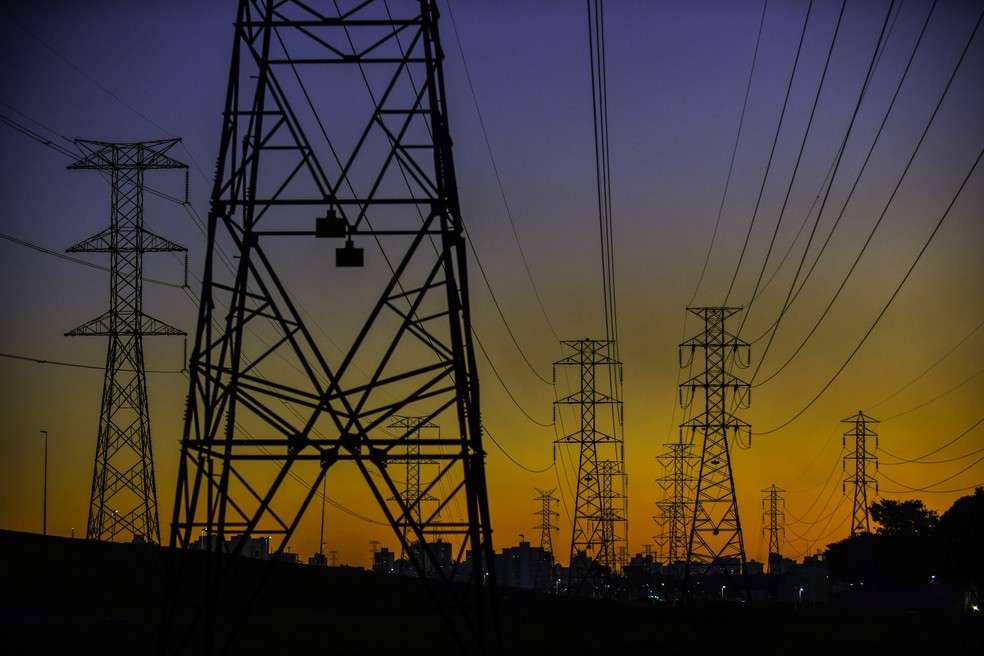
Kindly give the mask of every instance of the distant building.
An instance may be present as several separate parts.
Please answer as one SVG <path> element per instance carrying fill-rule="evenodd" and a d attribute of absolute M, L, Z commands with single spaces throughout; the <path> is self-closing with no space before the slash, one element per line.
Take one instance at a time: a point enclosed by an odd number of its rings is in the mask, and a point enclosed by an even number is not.
<path fill-rule="evenodd" d="M 227 548 L 230 553 L 234 552 L 238 547 L 240 555 L 251 558 L 260 559 L 269 559 L 270 554 L 268 537 L 246 537 L 241 535 L 231 537 L 227 544 Z"/>
<path fill-rule="evenodd" d="M 395 553 L 384 547 L 383 547 L 374 553 L 372 570 L 375 572 L 389 574 L 397 574 Z"/>
<path fill-rule="evenodd" d="M 552 589 L 554 585 L 552 567 L 553 563 L 552 555 L 539 547 L 532 547 L 528 541 L 521 541 L 518 546 L 503 549 L 501 553 L 494 556 L 497 581 L 500 586 L 524 589 Z"/>

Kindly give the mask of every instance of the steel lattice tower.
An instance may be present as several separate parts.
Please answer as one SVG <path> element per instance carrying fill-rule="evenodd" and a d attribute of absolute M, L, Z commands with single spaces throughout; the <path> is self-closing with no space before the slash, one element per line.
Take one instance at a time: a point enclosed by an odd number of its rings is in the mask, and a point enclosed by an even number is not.
<path fill-rule="evenodd" d="M 619 460 L 601 460 L 599 464 L 601 515 L 601 530 L 604 543 L 614 544 L 615 554 L 615 573 L 621 573 L 628 564 L 627 537 L 624 527 L 627 521 L 627 497 L 624 492 L 625 488 L 624 480 L 625 476 L 623 462 Z"/>
<path fill-rule="evenodd" d="M 143 253 L 187 250 L 144 229 L 143 214 L 144 171 L 156 169 L 187 169 L 185 165 L 165 155 L 180 139 L 133 143 L 111 143 L 83 140 L 74 142 L 86 155 L 68 169 L 108 171 L 111 184 L 110 227 L 70 248 L 66 252 L 110 252 L 110 310 L 68 332 L 67 336 L 109 336 L 87 531 L 87 540 L 112 540 L 124 530 L 132 533 L 133 538 L 159 543 L 160 537 L 148 401 L 142 337 L 154 335 L 184 335 L 181 331 L 143 313 L 142 298 Z"/>
<path fill-rule="evenodd" d="M 869 427 L 880 422 L 858 410 L 857 415 L 845 419 L 841 422 L 853 424 L 853 428 L 844 434 L 843 445 L 846 449 L 848 438 L 853 438 L 852 448 L 843 459 L 843 469 L 847 473 L 849 459 L 854 461 L 853 475 L 842 483 L 843 491 L 846 495 L 846 486 L 849 482 L 853 487 L 852 520 L 850 535 L 870 531 L 868 492 L 869 487 L 874 486 L 875 495 L 878 495 L 878 484 L 871 470 L 878 471 L 878 462 L 875 453 L 878 447 L 878 435 Z M 874 449 L 871 448 L 871 438 L 874 438 Z"/>
<path fill-rule="evenodd" d="M 767 534 L 769 539 L 768 564 L 767 574 L 780 574 L 781 562 L 781 541 L 784 537 L 784 499 L 778 494 L 785 491 L 773 485 L 762 491 L 768 493 L 763 502 L 763 535 Z"/>
<path fill-rule="evenodd" d="M 612 357 L 613 340 L 586 340 L 560 342 L 573 353 L 555 363 L 555 381 L 557 366 L 577 367 L 579 377 L 579 389 L 555 402 L 555 407 L 574 406 L 578 413 L 578 428 L 572 433 L 556 440 L 557 444 L 577 445 L 578 449 L 577 493 L 571 539 L 568 588 L 572 593 L 587 592 L 592 593 L 602 587 L 604 579 L 618 570 L 617 542 L 623 542 L 626 531 L 625 508 L 618 505 L 624 502 L 624 451 L 621 436 L 616 434 L 621 425 L 621 402 L 616 388 L 621 378 L 621 363 Z M 603 432 L 601 421 L 611 422 L 611 434 Z M 618 463 L 602 465 L 605 461 Z M 610 393 L 605 392 L 604 387 L 610 388 Z"/>
<path fill-rule="evenodd" d="M 414 541 L 413 526 L 421 523 L 423 516 L 421 503 L 425 501 L 438 501 L 438 498 L 428 494 L 422 495 L 420 488 L 420 465 L 436 465 L 438 461 L 431 459 L 422 461 L 420 453 L 421 430 L 426 429 L 435 429 L 439 432 L 439 427 L 435 424 L 425 421 L 420 417 L 396 417 L 394 422 L 387 427 L 400 430 L 402 434 L 408 434 L 406 457 L 389 460 L 393 464 L 406 464 L 406 479 L 402 499 L 403 504 L 409 509 L 409 521 L 403 522 L 402 529 L 404 538 L 401 544 L 408 545 Z M 401 560 L 405 561 L 408 553 L 405 546 L 401 553 Z M 391 497 L 389 501 L 395 501 L 396 497 Z"/>
<path fill-rule="evenodd" d="M 681 385 L 681 397 L 686 389 L 690 398 L 683 405 L 688 406 L 697 390 L 704 390 L 704 410 L 681 425 L 681 442 L 690 442 L 699 435 L 703 440 L 688 540 L 685 577 L 687 589 L 693 572 L 701 576 L 711 572 L 727 572 L 729 567 L 737 566 L 744 576 L 746 559 L 736 497 L 729 442 L 737 440 L 743 432 L 750 436 L 749 425 L 731 414 L 731 407 L 748 407 L 750 386 L 729 372 L 732 365 L 747 366 L 749 345 L 724 329 L 727 317 L 739 312 L 740 308 L 704 307 L 687 309 L 704 321 L 705 329 L 701 334 L 681 344 L 681 366 L 688 366 L 698 348 L 704 353 L 704 370 Z M 683 349 L 690 348 L 690 361 L 683 363 Z M 684 430 L 690 430 L 690 439 L 684 440 Z M 747 355 L 743 365 L 740 357 L 742 350 Z"/>
<path fill-rule="evenodd" d="M 662 532 L 657 542 L 664 545 L 667 565 L 685 561 L 689 536 L 688 527 L 690 519 L 687 510 L 692 507 L 694 486 L 693 469 L 693 461 L 697 458 L 691 451 L 692 445 L 682 442 L 664 444 L 666 451 L 658 457 L 665 473 L 657 481 L 665 496 L 656 504 L 660 512 L 654 517 Z"/>
<path fill-rule="evenodd" d="M 470 318 L 465 245 L 452 156 L 436 2 L 241 0 L 235 25 L 232 62 L 211 208 L 201 307 L 190 364 L 190 387 L 174 509 L 172 544 L 189 547 L 205 529 L 222 545 L 230 534 L 270 535 L 274 554 L 282 553 L 329 469 L 361 478 L 376 509 L 390 524 L 406 550 L 405 528 L 431 554 L 431 538 L 438 536 L 454 545 L 452 572 L 436 571 L 463 615 L 450 625 L 464 650 L 472 638 L 481 641 L 495 581 L 479 407 L 479 388 Z M 442 501 L 418 520 L 387 465 L 411 455 L 439 463 L 433 475 L 419 480 L 421 496 L 443 489 Z M 412 427 L 389 435 L 385 430 L 395 416 L 410 415 L 442 425 L 442 437 L 417 440 Z M 414 568 L 423 577 L 424 563 L 408 550 Z M 306 482 L 301 491 L 286 482 L 293 474 Z M 451 579 L 465 580 L 469 585 L 451 586 Z"/>
<path fill-rule="evenodd" d="M 535 528 L 540 529 L 539 549 L 540 547 L 539 561 L 536 566 L 534 587 L 538 589 L 542 587 L 544 570 L 550 571 L 554 563 L 554 553 L 552 545 L 552 532 L 557 530 L 557 526 L 553 525 L 552 521 L 560 515 L 552 509 L 552 504 L 557 502 L 557 498 L 552 495 L 556 488 L 546 491 L 535 488 L 540 495 L 534 499 L 541 502 L 541 509 L 534 514 L 539 518 L 539 522 Z"/>

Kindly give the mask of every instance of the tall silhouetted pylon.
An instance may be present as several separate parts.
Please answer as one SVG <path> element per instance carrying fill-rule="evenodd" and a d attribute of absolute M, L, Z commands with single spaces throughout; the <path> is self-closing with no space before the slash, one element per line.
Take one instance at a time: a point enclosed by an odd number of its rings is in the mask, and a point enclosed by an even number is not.
<path fill-rule="evenodd" d="M 577 414 L 575 431 L 557 440 L 557 444 L 570 445 L 578 463 L 576 496 L 570 550 L 568 587 L 571 593 L 596 595 L 605 589 L 605 579 L 619 573 L 620 553 L 618 547 L 626 543 L 625 485 L 623 440 L 618 430 L 621 426 L 621 402 L 616 387 L 621 382 L 621 364 L 611 354 L 615 343 L 610 340 L 585 340 L 561 341 L 570 354 L 554 363 L 555 367 L 570 367 L 575 369 L 578 383 L 576 390 L 554 402 L 556 407 L 571 406 Z"/>
<path fill-rule="evenodd" d="M 747 407 L 749 400 L 749 386 L 730 372 L 732 366 L 748 366 L 749 345 L 725 330 L 726 318 L 738 312 L 741 308 L 703 307 L 687 309 L 704 322 L 702 333 L 681 344 L 681 366 L 689 366 L 699 348 L 703 355 L 703 370 L 680 386 L 683 405 L 688 408 L 698 394 L 703 393 L 703 408 L 681 426 L 681 442 L 695 442 L 700 445 L 700 458 L 689 532 L 685 578 L 685 594 L 689 594 L 692 577 L 700 578 L 709 573 L 738 574 L 744 576 L 746 560 L 731 461 L 731 443 L 750 433 L 748 424 L 733 416 L 733 407 Z M 683 355 L 689 348 L 689 356 L 685 363 Z"/>
<path fill-rule="evenodd" d="M 841 421 L 854 426 L 844 434 L 843 443 L 844 448 L 849 450 L 843 461 L 843 470 L 850 476 L 843 481 L 843 492 L 847 494 L 846 488 L 849 483 L 852 488 L 852 519 L 850 535 L 870 531 L 869 508 L 869 489 L 874 488 L 874 495 L 878 494 L 877 481 L 873 474 L 878 470 L 878 462 L 875 454 L 878 447 L 878 436 L 870 427 L 880 422 L 859 411 L 856 415 Z M 848 465 L 849 460 L 854 462 L 853 467 Z"/>
<path fill-rule="evenodd" d="M 218 546 L 237 534 L 270 536 L 274 554 L 284 551 L 325 476 L 361 480 L 367 492 L 358 513 L 390 524 L 418 574 L 425 575 L 424 559 L 440 560 L 430 545 L 439 540 L 453 545 L 453 568 L 434 571 L 427 588 L 444 584 L 460 612 L 449 625 L 465 651 L 482 639 L 494 578 L 477 372 L 470 315 L 465 240 L 453 163 L 436 2 L 257 2 L 241 0 L 234 28 L 233 53 L 211 209 L 201 308 L 190 364 L 190 390 L 179 466 L 172 543 L 188 547 L 206 530 Z M 411 457 L 439 463 L 420 472 L 419 494 L 442 498 L 425 512 L 407 499 L 393 464 Z M 387 429 L 401 415 L 442 426 L 441 436 L 419 440 L 415 425 Z M 421 544 L 426 556 L 417 558 L 409 541 Z"/>
<path fill-rule="evenodd" d="M 781 542 L 784 536 L 784 499 L 779 495 L 786 490 L 778 489 L 774 484 L 762 492 L 768 493 L 763 500 L 763 534 L 768 536 L 768 550 L 767 573 L 772 574 L 781 574 Z"/>
<path fill-rule="evenodd" d="M 184 169 L 188 167 L 165 154 L 181 139 L 169 139 L 135 143 L 112 143 L 83 140 L 75 140 L 86 156 L 67 167 L 76 170 L 95 170 L 109 173 L 111 189 L 110 227 L 70 248 L 66 252 L 110 253 L 110 310 L 65 334 L 69 336 L 105 336 L 109 338 L 86 538 L 93 540 L 135 539 L 159 543 L 160 537 L 155 476 L 142 337 L 156 335 L 183 335 L 183 332 L 145 314 L 142 299 L 143 253 L 187 250 L 145 229 L 143 219 L 144 171 L 158 169 Z"/>

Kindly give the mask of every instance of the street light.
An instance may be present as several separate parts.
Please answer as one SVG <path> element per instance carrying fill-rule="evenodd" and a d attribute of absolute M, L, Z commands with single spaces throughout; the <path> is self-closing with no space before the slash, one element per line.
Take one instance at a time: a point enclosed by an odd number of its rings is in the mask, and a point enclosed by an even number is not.
<path fill-rule="evenodd" d="M 46 535 L 46 513 L 47 481 L 47 455 L 48 451 L 47 447 L 48 439 L 48 433 L 45 429 L 40 431 L 44 436 L 44 459 L 43 492 L 43 535 Z"/>

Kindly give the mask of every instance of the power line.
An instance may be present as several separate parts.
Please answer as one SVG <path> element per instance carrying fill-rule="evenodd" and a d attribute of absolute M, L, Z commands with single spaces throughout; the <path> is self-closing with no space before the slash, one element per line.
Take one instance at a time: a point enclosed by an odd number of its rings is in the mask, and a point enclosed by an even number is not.
<path fill-rule="evenodd" d="M 980 18 L 935 108 L 901 176 L 883 210 L 854 261 L 831 300 L 807 335 L 784 363 L 764 380 L 753 384 L 753 387 L 758 387 L 768 382 L 785 369 L 806 345 L 820 325 L 846 285 L 882 222 L 892 201 L 897 193 L 923 142 L 928 133 L 966 54 L 980 24 Z M 814 271 L 839 224 L 867 166 L 894 106 L 927 29 L 932 13 L 932 9 L 926 19 L 892 99 L 860 170 L 830 232 L 798 289 L 792 293 L 799 275 L 798 270 L 790 288 L 791 293 L 776 320 L 759 339 L 772 331 L 772 335 L 788 309 L 799 295 Z M 756 377 L 764 361 L 760 362 L 752 379 Z M 838 169 L 841 154 L 846 143 L 846 138 L 838 157 Z M 826 198 L 820 211 L 822 215 L 826 205 Z M 805 262 L 806 252 L 805 250 L 800 267 Z"/>
<path fill-rule="evenodd" d="M 54 360 L 49 360 L 40 358 L 18 355 L 7 353 L 0 353 L 0 357 L 32 362 L 39 364 L 46 364 L 69 367 L 105 371 L 105 365 L 90 365 Z M 144 373 L 167 374 L 181 374 L 186 372 L 175 370 L 144 370 Z M 132 369 L 119 369 L 117 370 L 130 372 L 135 371 Z"/>
<path fill-rule="evenodd" d="M 874 409 L 878 407 L 907 389 L 913 384 L 919 380 L 937 366 L 957 349 L 961 346 L 975 333 L 984 325 L 984 321 L 982 321 L 954 346 L 929 367 L 904 386 L 881 401 L 871 406 L 870 409 Z"/>
<path fill-rule="evenodd" d="M 752 81 L 758 56 L 768 0 L 764 1 L 751 65 L 740 115 L 739 125 L 737 131 L 721 201 L 717 215 L 708 250 L 698 281 L 688 305 L 693 305 L 699 291 L 707 269 L 718 231 L 730 184 L 739 143 L 744 123 Z"/>
<path fill-rule="evenodd" d="M 755 222 L 765 186 L 775 153 L 779 136 L 786 112 L 794 78 L 802 51 L 809 19 L 812 9 L 813 0 L 810 0 L 804 21 L 790 77 L 785 94 L 781 113 L 773 139 L 769 157 L 758 194 L 756 204 L 733 277 L 725 297 L 724 305 L 727 305 L 741 267 Z"/>
<path fill-rule="evenodd" d="M 843 371 L 863 345 L 892 303 L 924 254 L 972 175 L 984 154 L 983 148 L 965 178 L 927 240 L 899 284 L 862 338 L 844 362 L 812 400 L 791 418 L 782 424 L 770 430 L 756 433 L 758 435 L 765 435 L 782 429 L 800 416 L 820 398 Z"/>
<path fill-rule="evenodd" d="M 544 427 L 551 426 L 553 422 L 549 423 L 540 422 L 527 412 L 518 401 L 504 381 L 488 354 L 473 325 L 472 327 L 472 334 L 482 353 L 500 384 L 508 396 L 519 410 L 533 423 Z"/>
<path fill-rule="evenodd" d="M 109 272 L 110 268 L 57 252 L 29 242 L 22 240 L 6 234 L 0 233 L 0 238 L 54 257 L 102 271 Z M 158 280 L 144 277 L 143 280 L 147 282 L 180 289 L 186 287 L 187 285 Z"/>
<path fill-rule="evenodd" d="M 767 251 L 749 301 L 738 329 L 739 334 L 751 311 L 752 306 L 756 298 L 781 226 L 796 178 L 800 167 L 816 114 L 818 104 L 826 82 L 832 57 L 840 31 L 847 0 L 843 0 L 834 31 L 827 53 L 822 74 L 813 101 L 808 120 L 784 197 Z M 874 64 L 872 63 L 860 95 L 862 99 L 870 79 Z M 756 214 L 764 186 L 764 182 L 755 208 Z M 768 349 L 768 344 L 759 361 L 763 360 Z M 848 132 L 853 125 L 853 121 L 849 127 Z M 861 101 L 859 97 L 858 107 Z M 878 49 L 876 44 L 876 54 Z"/>
<path fill-rule="evenodd" d="M 507 458 L 517 466 L 526 471 L 532 473 L 543 473 L 555 467 L 555 462 L 541 469 L 532 469 L 522 464 L 509 454 L 495 438 L 483 423 L 483 431 Z"/>
<path fill-rule="evenodd" d="M 462 65 L 469 88 L 482 134 L 486 145 L 493 171 L 507 217 L 526 272 L 539 307 L 549 329 L 556 340 L 560 340 L 549 319 L 530 270 L 504 189 L 480 108 L 472 79 L 453 14 L 452 3 L 448 2 L 446 6 L 457 45 L 462 58 Z"/>
<path fill-rule="evenodd" d="M 886 14 L 885 21 L 882 26 L 882 30 L 879 35 L 879 39 L 873 51 L 871 60 L 868 67 L 864 83 L 860 92 L 852 113 L 851 119 L 835 159 L 833 170 L 830 175 L 831 185 L 828 185 L 824 200 L 819 211 L 812 231 L 803 251 L 803 255 L 791 282 L 790 288 L 776 321 L 770 327 L 767 332 L 771 331 L 768 340 L 754 372 L 751 378 L 754 381 L 764 363 L 766 356 L 770 349 L 775 337 L 778 332 L 778 327 L 792 303 L 798 295 L 798 291 L 794 293 L 799 275 L 806 260 L 810 245 L 811 245 L 824 210 L 826 206 L 826 202 L 829 197 L 831 187 L 836 175 L 840 168 L 844 151 L 852 133 L 869 85 L 879 58 L 880 46 L 882 46 L 886 37 L 886 30 L 888 26 L 891 15 L 891 6 Z M 846 283 L 853 271 L 853 267 L 848 273 L 834 297 L 817 322 L 814 328 L 800 346 L 780 368 L 764 381 L 753 385 L 757 387 L 767 382 L 781 371 L 799 352 L 812 335 L 829 310 L 840 291 Z M 849 196 L 842 209 L 841 216 L 846 208 L 851 196 L 859 181 L 865 167 L 864 164 L 861 170 L 855 179 L 854 185 Z M 874 149 L 875 145 L 880 134 L 880 129 L 868 152 L 869 159 Z M 872 236 L 877 228 L 877 222 L 876 225 L 857 259 L 859 260 Z M 814 268 L 811 268 L 800 287 L 802 289 Z M 891 110 L 891 106 L 886 112 L 882 124 L 883 127 Z M 840 215 L 828 238 L 832 235 L 840 219 Z M 901 80 L 895 94 L 897 94 L 902 84 Z M 886 205 L 886 211 L 891 201 L 891 197 Z M 900 185 L 905 174 L 904 172 L 899 182 Z M 913 154 L 913 158 L 918 150 L 918 145 Z M 865 166 L 869 160 L 866 157 Z M 819 261 L 819 253 L 818 255 L 817 262 Z M 764 265 L 762 271 L 764 274 Z M 785 210 L 785 202 L 783 208 Z M 885 215 L 883 211 L 882 217 Z M 758 287 L 756 284 L 756 292 Z M 881 219 L 879 217 L 879 224 Z M 915 52 L 914 48 L 913 57 Z M 817 98 L 819 98 L 819 92 Z M 744 325 L 744 320 L 742 326 Z"/>
<path fill-rule="evenodd" d="M 984 368 L 974 374 L 935 397 L 921 404 L 909 409 L 886 418 L 882 421 L 886 421 L 900 417 L 920 409 L 946 396 L 984 373 Z"/>
<path fill-rule="evenodd" d="M 941 493 L 966 490 L 977 486 L 973 486 L 956 490 L 931 490 L 936 487 L 966 472 L 984 460 L 984 456 L 978 459 L 963 469 L 937 482 L 927 486 L 919 488 L 908 486 L 890 477 L 883 472 L 879 472 L 883 477 L 908 491 L 915 492 L 934 492 Z"/>
<path fill-rule="evenodd" d="M 910 459 L 906 459 L 896 455 L 889 453 L 883 449 L 880 449 L 891 457 L 895 458 L 905 463 L 915 463 L 935 454 L 952 445 L 972 431 L 984 421 L 984 417 L 980 418 L 966 430 L 951 440 L 939 447 L 921 456 Z"/>

